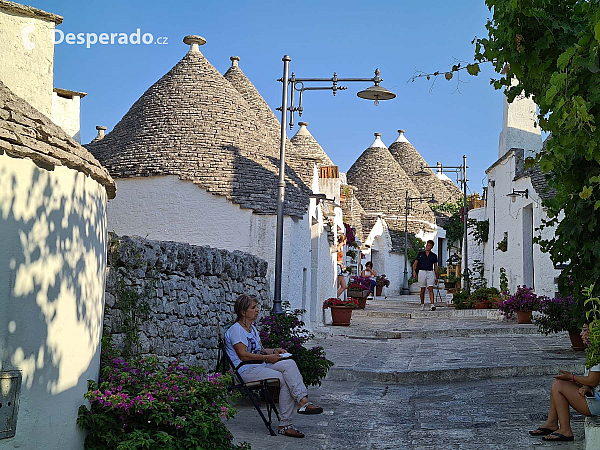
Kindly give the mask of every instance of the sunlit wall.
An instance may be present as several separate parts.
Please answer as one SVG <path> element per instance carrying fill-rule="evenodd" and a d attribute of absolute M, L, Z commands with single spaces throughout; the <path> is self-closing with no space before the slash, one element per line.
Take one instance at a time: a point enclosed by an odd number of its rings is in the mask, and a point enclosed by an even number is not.
<path fill-rule="evenodd" d="M 104 187 L 82 173 L 60 166 L 50 171 L 38 167 L 31 160 L 12 158 L 4 154 L 0 156 L 0 371 L 19 370 L 23 373 L 16 437 L 0 440 L 0 449 L 12 448 L 33 449 L 81 449 L 84 435 L 76 427 L 77 408 L 82 404 L 87 381 L 98 377 L 106 262 L 106 193 Z"/>

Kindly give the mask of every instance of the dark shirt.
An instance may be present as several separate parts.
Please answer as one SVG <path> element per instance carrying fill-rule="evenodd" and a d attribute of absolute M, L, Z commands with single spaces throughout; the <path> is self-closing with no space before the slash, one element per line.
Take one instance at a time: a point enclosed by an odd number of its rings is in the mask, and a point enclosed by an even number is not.
<path fill-rule="evenodd" d="M 420 251 L 417 255 L 416 259 L 418 262 L 417 267 L 417 271 L 421 270 L 428 271 L 434 270 L 434 264 L 438 262 L 436 254 L 430 251 L 428 257 L 425 251 Z"/>

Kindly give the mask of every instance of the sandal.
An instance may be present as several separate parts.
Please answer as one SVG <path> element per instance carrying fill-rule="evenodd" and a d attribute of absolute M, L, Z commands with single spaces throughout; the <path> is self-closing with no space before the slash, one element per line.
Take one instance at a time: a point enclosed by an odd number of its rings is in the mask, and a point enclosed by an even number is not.
<path fill-rule="evenodd" d="M 560 433 L 554 432 L 543 438 L 541 439 L 548 442 L 569 442 L 574 441 L 574 436 L 566 436 Z"/>
<path fill-rule="evenodd" d="M 297 429 L 297 428 L 290 424 L 290 425 L 285 426 L 278 429 L 278 434 L 284 435 L 289 437 L 302 438 L 304 437 L 304 434 Z"/>
<path fill-rule="evenodd" d="M 548 435 L 552 433 L 557 430 L 553 430 L 546 428 L 541 427 L 537 429 L 532 431 L 528 431 L 531 436 L 544 436 Z"/>
<path fill-rule="evenodd" d="M 297 412 L 299 414 L 320 414 L 323 412 L 323 408 L 315 405 L 312 402 L 308 401 L 308 402 L 298 409 Z"/>

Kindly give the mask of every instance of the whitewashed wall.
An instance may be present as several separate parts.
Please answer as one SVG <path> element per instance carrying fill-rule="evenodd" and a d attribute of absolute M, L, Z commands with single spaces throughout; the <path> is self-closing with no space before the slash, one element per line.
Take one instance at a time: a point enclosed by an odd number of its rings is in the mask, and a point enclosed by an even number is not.
<path fill-rule="evenodd" d="M 534 190 L 529 177 L 526 177 L 513 181 L 516 161 L 514 156 L 509 155 L 505 161 L 488 171 L 488 197 L 485 208 L 485 213 L 490 222 L 490 238 L 484 246 L 484 255 L 485 273 L 489 286 L 499 287 L 500 268 L 505 267 L 511 293 L 515 291 L 518 285 L 526 284 L 531 287 L 530 276 L 533 271 L 533 286 L 536 293 L 541 295 L 554 296 L 554 279 L 560 272 L 555 269 L 549 255 L 541 251 L 539 245 L 524 246 L 524 216 L 527 221 L 527 210 L 532 212 L 533 236 L 540 236 L 539 228 L 545 215 L 541 200 Z M 529 198 L 517 197 L 514 201 L 505 195 L 513 190 L 528 190 Z M 496 249 L 498 242 L 502 241 L 505 232 L 508 232 L 508 249 L 505 253 Z M 552 236 L 555 230 L 544 230 L 544 238 Z M 533 256 L 529 256 L 532 248 Z M 494 181 L 493 187 L 489 181 Z"/>
<path fill-rule="evenodd" d="M 52 109 L 53 75 L 53 59 L 54 53 L 53 36 L 55 23 L 51 21 L 22 16 L 14 12 L 8 12 L 0 7 L 0 68 L 0 80 L 17 95 L 24 99 L 48 117 L 51 117 Z"/>
<path fill-rule="evenodd" d="M 106 193 L 104 187 L 79 172 L 60 166 L 51 171 L 40 169 L 30 159 L 14 159 L 0 154 L 0 290 L 3 294 L 0 298 L 0 370 L 20 370 L 23 377 L 15 438 L 0 440 L 0 449 L 82 449 L 83 434 L 76 425 L 77 410 L 84 400 L 88 379 L 98 379 L 106 264 Z"/>
<path fill-rule="evenodd" d="M 108 203 L 108 229 L 120 235 L 136 235 L 156 240 L 170 240 L 198 245 L 206 245 L 231 251 L 239 250 L 253 254 L 267 260 L 269 267 L 268 275 L 273 293 L 276 231 L 276 215 L 256 215 L 250 209 L 243 209 L 221 196 L 213 195 L 189 181 L 181 181 L 177 176 L 155 176 L 157 177 L 117 179 L 119 195 Z M 310 284 L 310 228 L 308 214 L 303 219 L 284 217 L 284 235 L 282 289 L 282 300 L 289 300 L 293 307 L 301 308 L 303 296 L 307 296 L 311 289 L 302 281 L 307 278 Z"/>
<path fill-rule="evenodd" d="M 75 95 L 71 98 L 67 98 L 60 96 L 54 91 L 52 94 L 52 121 L 63 129 L 70 136 L 77 142 L 81 143 L 80 130 L 80 101 L 81 99 L 79 95 Z"/>

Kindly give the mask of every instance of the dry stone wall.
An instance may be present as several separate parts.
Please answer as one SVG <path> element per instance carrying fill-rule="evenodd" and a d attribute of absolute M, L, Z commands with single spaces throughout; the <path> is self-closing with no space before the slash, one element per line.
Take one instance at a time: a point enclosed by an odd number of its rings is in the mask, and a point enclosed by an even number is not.
<path fill-rule="evenodd" d="M 243 293 L 256 296 L 262 309 L 269 309 L 271 305 L 266 261 L 253 255 L 238 251 L 231 252 L 204 246 L 196 246 L 184 243 L 155 241 L 111 234 L 109 247 L 104 326 L 112 336 L 113 343 L 122 348 L 126 345 L 128 327 L 126 317 L 137 309 L 127 306 L 128 293 L 135 292 L 140 296 L 139 306 L 146 302 L 150 312 L 142 316 L 138 327 L 136 351 L 144 355 L 154 355 L 164 361 L 179 358 L 188 364 L 199 365 L 211 371 L 216 366 L 218 327 L 231 322 L 234 318 L 233 305 L 236 297 Z"/>

